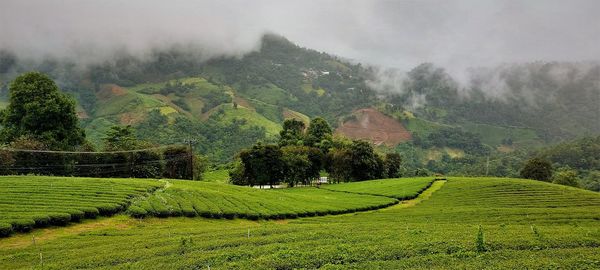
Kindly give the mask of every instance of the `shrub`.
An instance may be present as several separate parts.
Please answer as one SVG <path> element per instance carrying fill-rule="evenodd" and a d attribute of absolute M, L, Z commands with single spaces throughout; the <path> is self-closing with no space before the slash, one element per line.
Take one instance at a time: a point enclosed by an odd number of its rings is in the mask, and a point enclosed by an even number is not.
<path fill-rule="evenodd" d="M 4 237 L 8 236 L 13 233 L 12 225 L 10 224 L 4 223 L 0 223 L 0 237 Z"/>
<path fill-rule="evenodd" d="M 528 160 L 520 172 L 521 177 L 528 179 L 531 179 L 543 181 L 550 181 L 552 174 L 552 166 L 550 162 L 546 160 L 539 158 L 533 158 Z"/>
<path fill-rule="evenodd" d="M 148 215 L 148 212 L 144 209 L 140 207 L 136 206 L 132 206 L 128 209 L 127 213 L 133 217 L 138 218 L 143 218 Z"/>
<path fill-rule="evenodd" d="M 55 225 L 63 226 L 69 223 L 70 220 L 71 222 L 71 215 L 67 213 L 51 213 L 53 214 L 49 214 L 50 224 Z"/>
<path fill-rule="evenodd" d="M 478 227 L 478 231 L 476 241 L 476 251 L 479 252 L 483 252 L 487 251 L 486 245 L 485 242 L 483 227 L 480 225 Z"/>
<path fill-rule="evenodd" d="M 35 225 L 35 221 L 32 219 L 19 219 L 21 220 L 16 220 L 12 221 L 12 227 L 14 231 L 23 232 L 27 232 L 31 230 Z"/>

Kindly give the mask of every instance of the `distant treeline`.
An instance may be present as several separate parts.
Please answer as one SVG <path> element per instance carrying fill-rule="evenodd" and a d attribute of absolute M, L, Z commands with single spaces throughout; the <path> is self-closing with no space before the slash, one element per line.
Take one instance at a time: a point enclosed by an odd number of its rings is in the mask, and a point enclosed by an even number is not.
<path fill-rule="evenodd" d="M 314 118 L 306 130 L 304 123 L 294 119 L 285 120 L 280 136 L 279 144 L 256 144 L 252 148 L 241 151 L 238 156 L 238 162 L 230 174 L 232 183 L 239 185 L 277 185 L 285 182 L 288 186 L 294 186 L 299 184 L 308 185 L 320 176 L 320 172 L 324 170 L 328 172 L 331 179 L 336 182 L 347 181 L 358 181 L 388 177 L 392 178 L 400 176 L 400 155 L 396 153 L 389 153 L 383 157 L 374 151 L 373 147 L 370 143 L 363 141 L 349 141 L 343 138 L 333 138 L 330 126 L 323 118 Z"/>
<path fill-rule="evenodd" d="M 4 175 L 27 174 L 61 176 L 99 177 L 130 178 L 164 178 L 187 179 L 200 179 L 206 165 L 204 160 L 190 153 L 189 148 L 185 146 L 170 146 L 166 147 L 125 151 L 105 152 L 70 152 L 39 150 L 28 150 L 6 149 L 0 150 L 0 174 Z"/>

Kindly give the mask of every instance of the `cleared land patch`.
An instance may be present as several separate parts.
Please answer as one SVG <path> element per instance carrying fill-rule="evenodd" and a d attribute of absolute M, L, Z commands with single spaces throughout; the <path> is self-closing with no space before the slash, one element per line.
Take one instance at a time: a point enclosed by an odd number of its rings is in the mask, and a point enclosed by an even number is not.
<path fill-rule="evenodd" d="M 378 145 L 384 144 L 388 146 L 394 146 L 400 143 L 408 141 L 411 139 L 411 134 L 401 123 L 390 117 L 372 108 L 368 108 L 358 110 L 353 113 L 354 118 L 344 123 L 338 128 L 336 129 L 336 133 L 339 133 L 353 139 L 363 139 L 368 140 Z"/>
<path fill-rule="evenodd" d="M 70 222 L 88 218 L 93 218 L 100 215 L 111 215 L 125 209 L 132 197 L 144 194 L 149 191 L 162 186 L 161 182 L 150 180 L 77 178 L 63 177 L 11 176 L 9 177 L 0 177 L 0 236 L 6 236 L 13 232 L 21 232 L 28 231 L 35 227 L 43 227 L 51 225 L 65 225 Z"/>

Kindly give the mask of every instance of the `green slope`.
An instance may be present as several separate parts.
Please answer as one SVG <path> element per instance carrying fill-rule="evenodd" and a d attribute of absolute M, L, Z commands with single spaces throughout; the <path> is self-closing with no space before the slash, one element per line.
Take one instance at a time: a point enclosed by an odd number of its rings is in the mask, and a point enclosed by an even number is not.
<path fill-rule="evenodd" d="M 152 196 L 135 201 L 129 209 L 130 214 L 137 217 L 150 216 L 166 217 L 171 216 L 188 216 L 193 217 L 198 216 L 218 218 L 231 218 L 235 217 L 253 219 L 289 218 L 344 213 L 381 208 L 397 203 L 395 199 L 376 196 L 363 195 L 331 191 L 309 187 L 303 188 L 264 190 L 253 188 L 205 182 L 179 181 L 172 180 L 172 186 L 162 191 L 156 192 Z"/>
<path fill-rule="evenodd" d="M 35 227 L 42 227 L 50 225 L 63 225 L 86 218 L 94 218 L 99 215 L 110 215 L 123 210 L 128 206 L 130 197 L 141 195 L 164 184 L 155 181 L 147 180 L 101 179 L 87 178 L 12 176 L 0 177 L 0 236 L 4 236 L 13 231 L 28 231 Z"/>
<path fill-rule="evenodd" d="M 394 206 L 383 210 L 347 215 L 304 218 L 286 221 L 255 221 L 193 218 L 178 218 L 137 220 L 122 216 L 84 224 L 71 230 L 36 231 L 37 243 L 33 245 L 30 234 L 0 240 L 0 265 L 8 269 L 41 268 L 39 251 L 43 252 L 44 268 L 55 269 L 105 268 L 128 269 L 202 268 L 221 269 L 313 269 L 317 268 L 334 269 L 597 269 L 600 261 L 600 194 L 539 182 L 517 179 L 471 178 L 451 178 L 428 198 L 411 207 Z M 482 241 L 478 242 L 478 234 L 482 235 Z"/>

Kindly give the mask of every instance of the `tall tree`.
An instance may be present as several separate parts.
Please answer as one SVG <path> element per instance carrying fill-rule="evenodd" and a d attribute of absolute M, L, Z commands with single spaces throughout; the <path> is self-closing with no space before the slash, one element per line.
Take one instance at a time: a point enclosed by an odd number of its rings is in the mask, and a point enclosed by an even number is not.
<path fill-rule="evenodd" d="M 55 82 L 47 76 L 39 72 L 28 72 L 17 77 L 10 85 L 10 102 L 7 108 L 2 111 L 0 122 L 3 127 L 0 133 L 0 141 L 7 144 L 12 142 L 21 137 L 26 136 L 46 144 L 50 149 L 61 150 L 68 150 L 82 144 L 85 139 L 84 130 L 80 127 L 75 109 L 75 101 L 61 92 Z"/>
<path fill-rule="evenodd" d="M 387 173 L 387 177 L 392 178 L 396 178 L 401 176 L 401 163 L 402 159 L 400 154 L 396 153 L 387 153 L 385 157 L 385 168 Z"/>
<path fill-rule="evenodd" d="M 303 133 L 305 128 L 305 124 L 301 121 L 291 118 L 293 119 L 286 119 L 283 124 L 283 128 L 280 132 L 280 137 L 279 144 L 280 146 L 295 145 L 299 145 L 303 143 L 303 137 L 304 137 Z"/>
<path fill-rule="evenodd" d="M 358 141 L 354 141 L 350 147 L 350 150 L 352 158 L 352 176 L 353 180 L 358 181 L 382 178 L 384 173 L 384 168 L 383 161 L 379 155 L 375 153 L 373 148 L 371 144 L 365 141 L 359 140 Z"/>
<path fill-rule="evenodd" d="M 525 165 L 520 172 L 521 177 L 528 179 L 531 179 L 543 181 L 550 181 L 552 174 L 552 166 L 550 162 L 544 159 L 538 158 L 533 158 L 528 160 Z"/>
<path fill-rule="evenodd" d="M 315 117 L 317 118 L 312 119 L 307 130 L 305 145 L 313 147 L 318 147 L 322 148 L 322 146 L 329 145 L 332 139 L 332 130 L 330 126 L 326 120 L 320 117 Z"/>
<path fill-rule="evenodd" d="M 132 126 L 129 125 L 125 126 L 112 126 L 107 132 L 106 137 L 102 138 L 105 145 L 105 149 L 110 151 L 123 150 L 131 150 L 140 148 L 140 141 L 138 141 L 135 135 L 135 132 Z"/>

